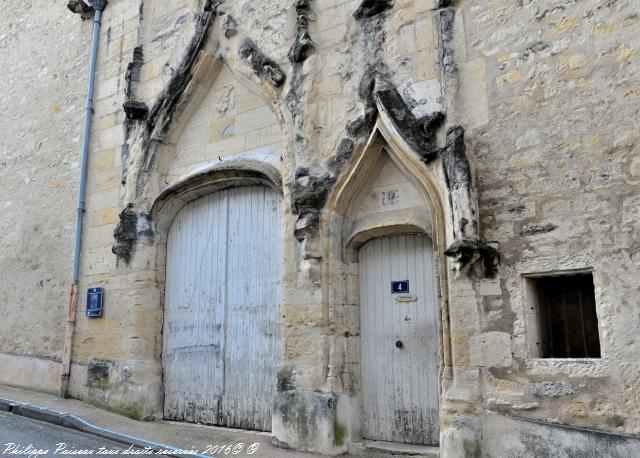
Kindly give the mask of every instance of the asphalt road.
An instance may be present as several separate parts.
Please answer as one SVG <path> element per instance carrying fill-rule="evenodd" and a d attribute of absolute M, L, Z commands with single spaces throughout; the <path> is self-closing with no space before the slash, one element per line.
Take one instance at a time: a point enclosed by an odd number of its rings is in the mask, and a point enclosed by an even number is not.
<path fill-rule="evenodd" d="M 0 457 L 7 456 L 18 456 L 32 458 L 47 456 L 111 456 L 108 452 L 112 451 L 112 455 L 124 455 L 128 447 L 118 443 L 113 442 L 85 433 L 7 413 L 0 411 Z"/>

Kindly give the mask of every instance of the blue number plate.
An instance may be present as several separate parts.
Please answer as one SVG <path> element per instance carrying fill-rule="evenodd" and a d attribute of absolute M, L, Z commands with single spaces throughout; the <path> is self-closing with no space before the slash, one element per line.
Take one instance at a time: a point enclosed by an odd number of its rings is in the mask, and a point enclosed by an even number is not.
<path fill-rule="evenodd" d="M 392 294 L 404 294 L 409 293 L 409 283 L 408 279 L 403 281 L 392 281 L 391 284 L 392 290 Z"/>
<path fill-rule="evenodd" d="M 89 317 L 101 317 L 103 312 L 103 302 L 104 288 L 100 287 L 88 289 L 87 296 L 86 315 Z"/>

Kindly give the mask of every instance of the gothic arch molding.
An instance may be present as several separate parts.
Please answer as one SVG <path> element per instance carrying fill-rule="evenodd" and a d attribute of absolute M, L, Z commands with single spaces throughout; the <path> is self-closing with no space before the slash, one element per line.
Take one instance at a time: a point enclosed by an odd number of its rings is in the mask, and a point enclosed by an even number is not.
<path fill-rule="evenodd" d="M 263 57 L 257 49 L 248 58 L 242 53 L 249 40 L 241 34 L 230 39 L 226 37 L 217 18 L 224 14 L 205 7 L 204 11 L 197 13 L 194 32 L 183 52 L 179 65 L 156 97 L 146 116 L 128 128 L 128 143 L 131 151 L 128 155 L 128 162 L 125 172 L 125 201 L 134 203 L 139 208 L 149 207 L 149 196 L 157 195 L 162 189 L 160 178 L 171 160 L 173 150 L 188 121 L 212 87 L 223 68 L 227 68 L 235 79 L 259 97 L 273 113 L 280 126 L 284 125 L 285 117 L 279 105 L 280 89 L 256 73 L 252 59 L 256 53 Z"/>
<path fill-rule="evenodd" d="M 258 161 L 248 160 L 234 160 L 216 164 L 197 173 L 178 181 L 159 194 L 151 206 L 150 215 L 155 224 L 154 228 L 157 238 L 164 240 L 174 218 L 180 209 L 188 203 L 206 195 L 228 188 L 256 184 L 267 186 L 275 190 L 282 198 L 282 178 L 280 172 L 272 165 Z"/>
<path fill-rule="evenodd" d="M 411 149 L 386 115 L 383 108 L 378 106 L 379 116 L 367 143 L 356 150 L 347 163 L 328 199 L 323 218 L 323 239 L 327 241 L 326 250 L 329 259 L 328 266 L 341 266 L 344 271 L 353 272 L 354 268 L 348 266 L 358 262 L 358 248 L 369 240 L 382 236 L 412 233 L 422 233 L 432 238 L 436 259 L 436 279 L 439 314 L 438 326 L 440 339 L 439 362 L 440 393 L 444 390 L 444 381 L 452 379 L 452 353 L 451 348 L 448 291 L 448 266 L 445 252 L 447 248 L 449 232 L 446 183 L 439 173 L 440 167 L 439 159 L 428 165 Z M 431 226 L 408 219 L 401 220 L 385 219 L 360 227 L 356 226 L 346 233 L 342 231 L 343 223 L 358 195 L 385 157 L 420 190 L 431 214 Z M 337 314 L 333 310 L 337 305 L 327 289 L 326 294 L 330 317 Z M 341 238 L 339 242 L 330 241 L 332 236 Z M 325 279 L 332 273 L 327 269 Z M 331 367 L 341 363 L 333 361 Z"/>

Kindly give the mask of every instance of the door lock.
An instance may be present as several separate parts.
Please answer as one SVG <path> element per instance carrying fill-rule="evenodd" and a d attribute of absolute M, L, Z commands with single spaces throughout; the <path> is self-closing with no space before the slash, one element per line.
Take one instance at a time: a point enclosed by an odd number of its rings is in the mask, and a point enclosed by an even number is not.
<path fill-rule="evenodd" d="M 402 347 L 404 346 L 402 341 L 398 340 L 395 343 L 396 348 L 400 349 L 404 348 Z"/>

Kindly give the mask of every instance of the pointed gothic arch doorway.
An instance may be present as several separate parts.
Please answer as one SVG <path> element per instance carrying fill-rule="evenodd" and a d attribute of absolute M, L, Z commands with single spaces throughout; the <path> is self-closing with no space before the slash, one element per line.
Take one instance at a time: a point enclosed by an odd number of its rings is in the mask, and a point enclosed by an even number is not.
<path fill-rule="evenodd" d="M 337 261 L 343 265 L 346 272 L 358 272 L 359 334 L 354 348 L 360 359 L 359 376 L 353 394 L 360 409 L 360 420 L 353 420 L 351 441 L 371 440 L 431 445 L 439 445 L 439 413 L 442 381 L 450 359 L 450 350 L 446 294 L 445 225 L 441 184 L 431 168 L 427 167 L 409 148 L 402 148 L 402 140 L 379 120 L 367 146 L 354 154 L 337 184 L 335 193 L 330 197 L 329 206 L 333 211 L 333 227 L 341 230 L 342 250 Z"/>

